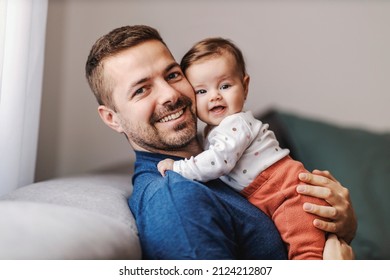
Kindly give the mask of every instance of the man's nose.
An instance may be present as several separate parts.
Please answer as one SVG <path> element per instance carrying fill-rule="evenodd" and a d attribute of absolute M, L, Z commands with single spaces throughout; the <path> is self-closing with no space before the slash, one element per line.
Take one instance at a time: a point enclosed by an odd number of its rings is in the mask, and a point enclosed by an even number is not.
<path fill-rule="evenodd" d="M 179 91 L 169 83 L 166 81 L 164 81 L 158 84 L 158 92 L 157 90 L 158 98 L 158 102 L 163 105 L 163 104 L 170 103 L 175 103 L 180 95 Z"/>

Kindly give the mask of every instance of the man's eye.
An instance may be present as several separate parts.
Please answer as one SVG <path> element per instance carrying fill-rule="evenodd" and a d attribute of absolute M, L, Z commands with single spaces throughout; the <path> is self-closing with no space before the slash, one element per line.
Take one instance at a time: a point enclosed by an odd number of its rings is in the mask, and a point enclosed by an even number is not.
<path fill-rule="evenodd" d="M 196 94 L 205 94 L 207 91 L 203 89 L 199 89 L 201 90 L 196 90 Z"/>
<path fill-rule="evenodd" d="M 144 89 L 143 87 L 138 89 L 134 92 L 133 96 L 135 96 L 141 94 L 145 92 L 145 87 Z"/>
<path fill-rule="evenodd" d="M 176 78 L 179 77 L 179 73 L 177 72 L 172 72 L 174 73 L 170 73 L 167 77 L 167 80 L 171 80 Z"/>

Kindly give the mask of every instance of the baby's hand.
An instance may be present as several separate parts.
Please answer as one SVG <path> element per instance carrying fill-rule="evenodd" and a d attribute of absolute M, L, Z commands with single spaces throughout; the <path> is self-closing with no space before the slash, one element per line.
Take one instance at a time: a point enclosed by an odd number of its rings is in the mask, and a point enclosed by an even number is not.
<path fill-rule="evenodd" d="M 164 178 L 166 170 L 173 170 L 173 168 L 174 160 L 170 159 L 165 159 L 161 161 L 160 161 L 157 166 L 158 170 Z"/>

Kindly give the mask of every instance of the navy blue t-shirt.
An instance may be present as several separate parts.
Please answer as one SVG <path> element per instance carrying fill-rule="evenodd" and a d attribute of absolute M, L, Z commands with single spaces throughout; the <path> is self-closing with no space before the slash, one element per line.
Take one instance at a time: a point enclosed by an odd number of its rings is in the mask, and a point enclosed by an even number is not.
<path fill-rule="evenodd" d="M 133 178 L 134 194 L 128 199 L 131 210 L 135 217 L 138 229 L 144 259 L 215 259 L 219 260 L 228 259 L 287 259 L 286 249 L 274 224 L 266 215 L 250 203 L 246 199 L 219 180 L 210 181 L 205 184 L 187 179 L 172 171 L 168 171 L 165 177 L 161 176 L 157 169 L 157 163 L 169 156 L 144 152 L 136 152 L 135 172 Z M 179 158 L 169 157 L 175 159 Z"/>

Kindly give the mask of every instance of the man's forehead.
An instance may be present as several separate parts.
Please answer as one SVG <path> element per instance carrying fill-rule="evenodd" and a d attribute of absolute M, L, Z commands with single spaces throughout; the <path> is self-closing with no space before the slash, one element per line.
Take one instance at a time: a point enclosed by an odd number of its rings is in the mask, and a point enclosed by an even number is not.
<path fill-rule="evenodd" d="M 158 41 L 154 40 L 150 41 L 144 42 L 136 46 L 125 49 L 105 59 L 104 63 L 105 69 L 111 72 L 119 69 L 121 71 L 125 70 L 130 71 L 137 72 L 163 70 L 165 69 L 166 65 L 171 64 L 175 61 L 172 55 L 166 46 Z"/>

